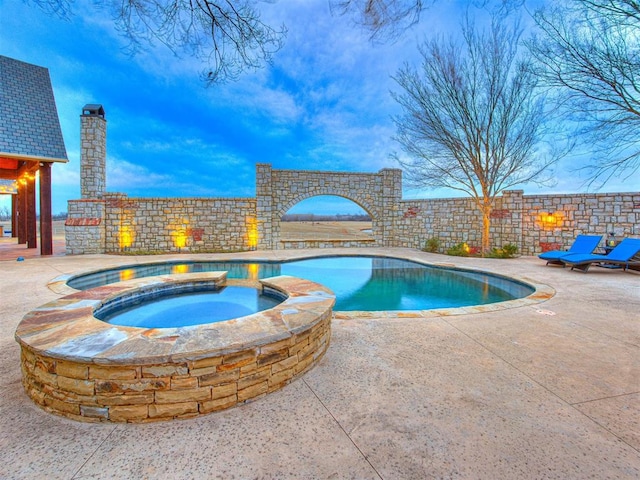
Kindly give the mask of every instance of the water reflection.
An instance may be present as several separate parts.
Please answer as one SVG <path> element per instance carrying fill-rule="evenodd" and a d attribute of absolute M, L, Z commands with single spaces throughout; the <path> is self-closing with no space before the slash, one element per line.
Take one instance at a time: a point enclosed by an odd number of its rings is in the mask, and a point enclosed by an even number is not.
<path fill-rule="evenodd" d="M 136 273 L 134 269 L 124 269 L 126 270 L 121 270 L 119 273 L 119 281 L 123 281 L 130 280 L 134 278 L 136 278 Z"/>

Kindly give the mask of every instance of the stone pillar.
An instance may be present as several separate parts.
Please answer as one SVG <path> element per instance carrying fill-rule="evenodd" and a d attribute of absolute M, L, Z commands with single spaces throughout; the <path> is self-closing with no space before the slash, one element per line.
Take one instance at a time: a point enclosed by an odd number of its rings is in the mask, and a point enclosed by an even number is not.
<path fill-rule="evenodd" d="M 80 166 L 81 200 L 69 200 L 68 205 L 68 215 L 65 225 L 66 249 L 67 254 L 100 254 L 106 252 L 106 217 L 104 196 L 106 189 L 106 121 L 103 106 L 94 104 L 88 104 L 83 108 L 81 117 L 81 162 Z"/>
<path fill-rule="evenodd" d="M 271 164 L 256 164 L 256 217 L 258 237 L 257 242 L 257 249 L 275 249 L 275 245 L 273 245 L 273 205 L 272 182 L 272 169 Z"/>
<path fill-rule="evenodd" d="M 81 117 L 81 159 L 80 163 L 81 199 L 100 199 L 106 190 L 106 122 L 104 108 L 100 105 L 89 104 L 84 107 Z"/>
<path fill-rule="evenodd" d="M 383 246 L 388 247 L 394 247 L 399 245 L 398 234 L 398 217 L 400 214 L 400 202 L 402 199 L 402 170 L 398 169 L 381 169 L 383 185 L 382 194 L 382 204 L 379 210 L 382 216 L 382 227 L 383 233 L 382 238 Z"/>

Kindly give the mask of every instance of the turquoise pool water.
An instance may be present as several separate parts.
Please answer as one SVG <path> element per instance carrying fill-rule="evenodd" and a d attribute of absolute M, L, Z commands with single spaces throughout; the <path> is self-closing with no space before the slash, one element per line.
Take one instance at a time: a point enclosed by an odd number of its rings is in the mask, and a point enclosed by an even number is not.
<path fill-rule="evenodd" d="M 228 278 L 264 278 L 280 275 L 289 275 L 304 278 L 325 285 L 336 294 L 335 311 L 425 310 L 486 304 L 521 298 L 533 293 L 533 288 L 520 282 L 481 272 L 472 272 L 448 268 L 428 266 L 405 260 L 392 258 L 349 256 L 345 257 L 324 257 L 278 263 L 258 262 L 197 262 L 163 263 L 131 266 L 74 277 L 67 282 L 69 286 L 81 290 L 139 277 L 176 273 L 215 271 L 228 271 Z"/>
<path fill-rule="evenodd" d="M 284 298 L 277 297 L 260 293 L 258 289 L 246 287 L 229 286 L 214 291 L 209 287 L 194 288 L 178 293 L 171 291 L 161 293 L 130 298 L 122 302 L 115 302 L 102 307 L 95 312 L 95 317 L 110 324 L 143 328 L 160 328 L 179 327 L 212 323 L 246 316 L 264 310 L 272 308 L 282 302 Z"/>

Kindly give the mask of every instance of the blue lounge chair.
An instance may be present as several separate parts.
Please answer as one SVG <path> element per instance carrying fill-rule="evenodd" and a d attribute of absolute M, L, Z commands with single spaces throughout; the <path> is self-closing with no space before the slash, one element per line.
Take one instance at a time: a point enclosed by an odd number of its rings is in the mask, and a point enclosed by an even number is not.
<path fill-rule="evenodd" d="M 640 260 L 634 260 L 634 256 L 640 254 L 640 239 L 632 238 L 624 238 L 608 255 L 588 254 L 573 254 L 562 257 L 561 261 L 567 265 L 571 266 L 571 270 L 576 269 L 586 272 L 592 264 L 598 264 L 604 266 L 622 267 L 625 270 L 632 266 L 640 265 Z"/>
<path fill-rule="evenodd" d="M 539 254 L 539 258 L 547 261 L 547 265 L 551 264 L 554 265 L 564 265 L 561 260 L 562 257 L 572 254 L 590 254 L 595 250 L 602 239 L 602 236 L 592 235 L 578 235 L 569 250 L 553 250 Z"/>

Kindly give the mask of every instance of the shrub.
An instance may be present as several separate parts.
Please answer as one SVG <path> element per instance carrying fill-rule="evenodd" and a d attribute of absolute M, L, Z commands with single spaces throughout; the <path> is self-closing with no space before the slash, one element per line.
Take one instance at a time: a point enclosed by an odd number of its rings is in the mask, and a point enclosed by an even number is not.
<path fill-rule="evenodd" d="M 470 249 L 466 242 L 461 242 L 449 248 L 446 253 L 449 255 L 454 256 L 460 256 L 465 257 L 469 256 L 470 250 Z"/>
<path fill-rule="evenodd" d="M 487 256 L 493 258 L 513 258 L 517 254 L 518 250 L 518 246 L 514 244 L 506 244 L 500 249 L 494 247 L 491 251 Z"/>
<path fill-rule="evenodd" d="M 424 250 L 425 252 L 436 253 L 439 251 L 440 245 L 440 241 L 438 237 L 432 237 L 425 242 Z"/>
<path fill-rule="evenodd" d="M 515 244 L 511 244 L 511 243 L 503 246 L 503 250 L 508 257 L 509 258 L 515 256 L 518 252 L 518 246 Z"/>
<path fill-rule="evenodd" d="M 467 247 L 469 248 L 468 252 L 470 256 L 480 256 L 482 252 L 481 248 L 477 246 L 471 246 Z"/>

